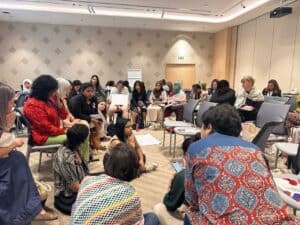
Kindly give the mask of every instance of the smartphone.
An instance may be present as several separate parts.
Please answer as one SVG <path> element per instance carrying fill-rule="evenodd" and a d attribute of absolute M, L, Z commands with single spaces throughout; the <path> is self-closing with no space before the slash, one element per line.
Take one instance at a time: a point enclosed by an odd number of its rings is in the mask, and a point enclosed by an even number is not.
<path fill-rule="evenodd" d="M 182 167 L 180 165 L 177 161 L 173 161 L 172 164 L 173 167 L 178 174 L 180 171 L 182 171 Z"/>
<path fill-rule="evenodd" d="M 299 193 L 295 193 L 292 197 L 294 200 L 299 201 L 300 201 L 300 194 Z"/>

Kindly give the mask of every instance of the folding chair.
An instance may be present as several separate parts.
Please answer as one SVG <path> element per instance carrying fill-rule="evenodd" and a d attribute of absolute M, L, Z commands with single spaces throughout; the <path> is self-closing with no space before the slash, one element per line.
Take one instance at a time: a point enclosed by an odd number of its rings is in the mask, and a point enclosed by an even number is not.
<path fill-rule="evenodd" d="M 28 138 L 27 148 L 26 157 L 29 164 L 29 162 L 30 154 L 36 152 L 40 152 L 38 170 L 39 173 L 41 168 L 42 153 L 51 153 L 53 158 L 53 155 L 58 149 L 61 145 L 62 144 L 45 145 L 37 146 L 33 146 L 33 140 L 31 127 L 29 122 L 26 117 L 22 114 L 21 115 L 21 116 L 23 120 L 26 124 L 27 128 Z"/>
<path fill-rule="evenodd" d="M 178 127 L 190 127 L 194 126 L 194 114 L 196 106 L 199 104 L 199 100 L 191 100 L 184 104 L 183 119 L 183 121 L 175 121 L 167 120 L 169 121 L 164 121 L 163 126 L 164 131 L 163 138 L 163 148 L 165 145 L 165 134 L 167 129 L 170 129 L 169 133 L 170 135 L 170 143 L 169 150 L 171 154 L 172 144 L 172 142 L 173 128 Z M 176 140 L 177 139 L 173 140 L 176 141 Z"/>

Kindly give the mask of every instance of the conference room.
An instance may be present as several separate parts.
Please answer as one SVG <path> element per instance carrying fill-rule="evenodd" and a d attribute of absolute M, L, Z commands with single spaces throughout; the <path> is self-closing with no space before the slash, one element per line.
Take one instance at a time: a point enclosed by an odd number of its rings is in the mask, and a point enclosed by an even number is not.
<path fill-rule="evenodd" d="M 99 225 L 128 225 L 277 224 L 300 224 L 300 0 L 294 0 L 121 0 L 0 0 L 0 225 Z"/>

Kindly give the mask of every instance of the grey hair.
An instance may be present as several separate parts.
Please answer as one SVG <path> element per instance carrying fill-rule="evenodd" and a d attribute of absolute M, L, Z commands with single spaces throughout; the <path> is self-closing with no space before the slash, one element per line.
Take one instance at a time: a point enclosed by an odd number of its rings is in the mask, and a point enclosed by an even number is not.
<path fill-rule="evenodd" d="M 63 99 L 67 97 L 67 94 L 66 89 L 71 87 L 71 85 L 69 81 L 63 78 L 58 78 L 56 79 L 58 83 L 58 93 L 60 98 Z"/>
<path fill-rule="evenodd" d="M 1 82 L 0 83 L 0 120 L 0 128 L 4 129 L 6 127 L 6 123 L 7 123 L 6 119 L 7 113 L 12 109 L 8 109 L 8 102 L 12 100 L 13 99 L 15 95 L 15 91 L 9 86 Z"/>

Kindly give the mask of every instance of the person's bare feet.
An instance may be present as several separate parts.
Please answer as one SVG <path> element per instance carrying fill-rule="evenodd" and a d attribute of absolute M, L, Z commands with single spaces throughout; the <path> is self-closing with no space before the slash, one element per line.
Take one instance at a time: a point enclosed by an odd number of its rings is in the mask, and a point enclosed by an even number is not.
<path fill-rule="evenodd" d="M 36 221 L 49 221 L 58 219 L 58 217 L 54 212 L 50 212 L 52 213 L 45 211 L 43 208 L 40 213 L 33 219 Z"/>

